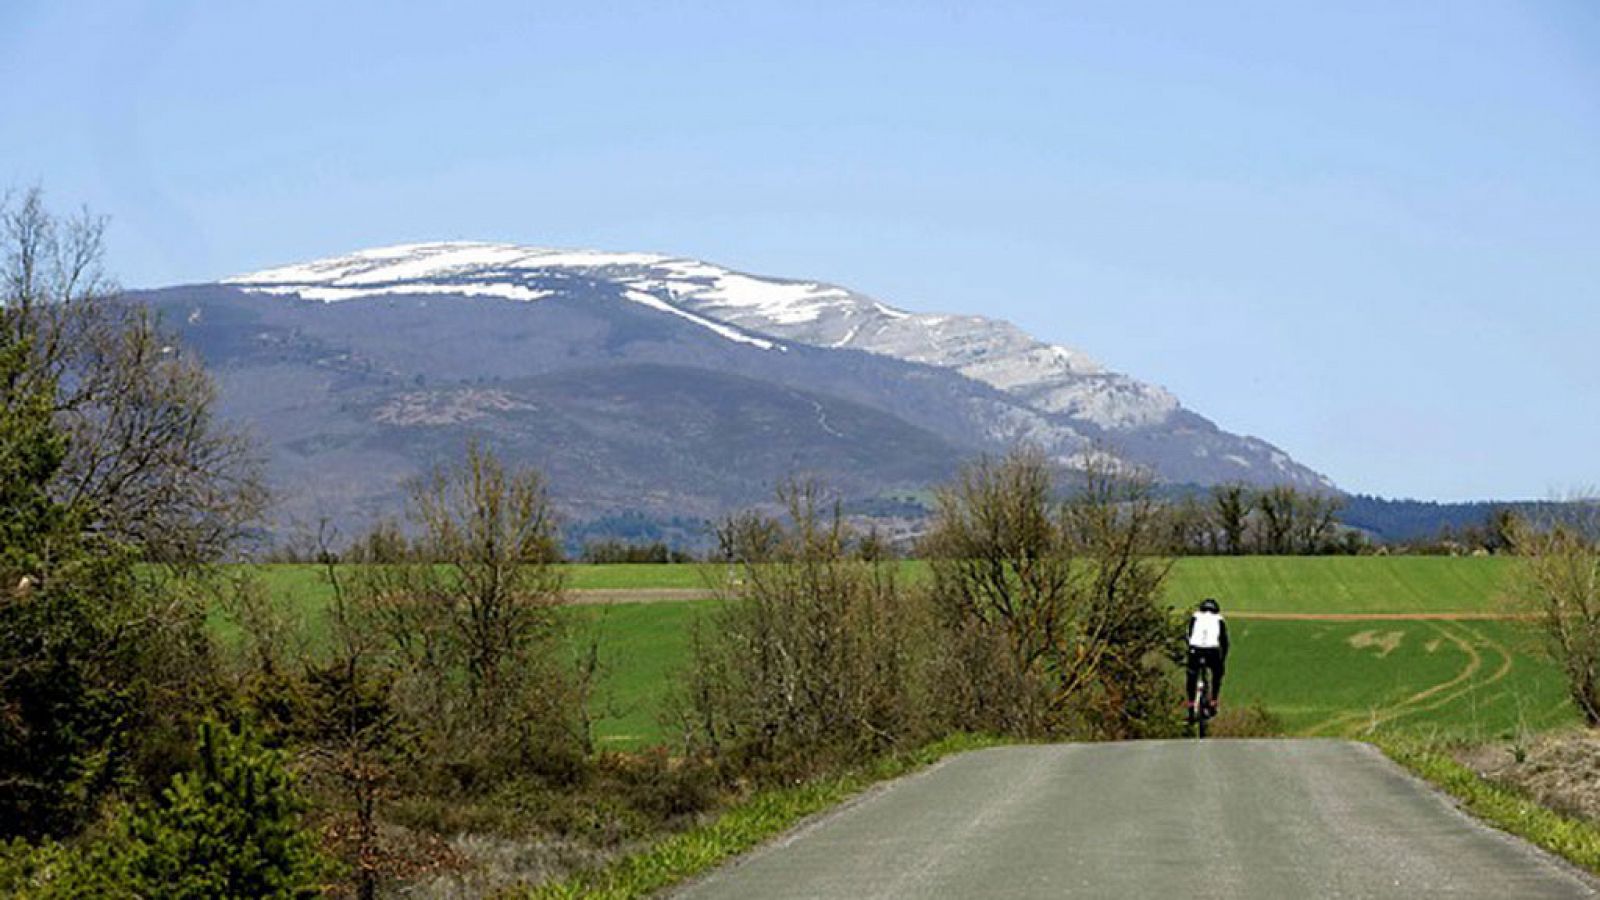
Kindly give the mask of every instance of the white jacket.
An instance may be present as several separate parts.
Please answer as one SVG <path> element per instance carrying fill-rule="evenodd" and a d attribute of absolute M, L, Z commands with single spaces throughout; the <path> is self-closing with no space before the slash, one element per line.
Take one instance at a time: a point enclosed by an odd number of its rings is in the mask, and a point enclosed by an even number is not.
<path fill-rule="evenodd" d="M 1188 642 L 1191 647 L 1202 649 L 1214 649 L 1225 648 L 1227 642 L 1225 621 L 1219 613 L 1200 611 L 1192 614 L 1188 635 Z"/>

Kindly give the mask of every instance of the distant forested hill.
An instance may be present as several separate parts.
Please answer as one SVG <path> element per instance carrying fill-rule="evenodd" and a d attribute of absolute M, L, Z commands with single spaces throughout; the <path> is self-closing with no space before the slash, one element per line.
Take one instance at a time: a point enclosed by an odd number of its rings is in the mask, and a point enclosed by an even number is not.
<path fill-rule="evenodd" d="M 1547 502 L 1505 501 L 1490 501 L 1447 503 L 1406 499 L 1388 499 L 1366 495 L 1349 495 L 1340 517 L 1346 525 L 1366 531 L 1385 543 L 1395 543 L 1436 537 L 1446 528 L 1458 533 L 1467 528 L 1483 526 L 1498 509 L 1509 508 L 1526 517 L 1541 518 L 1557 513 L 1563 504 Z"/>

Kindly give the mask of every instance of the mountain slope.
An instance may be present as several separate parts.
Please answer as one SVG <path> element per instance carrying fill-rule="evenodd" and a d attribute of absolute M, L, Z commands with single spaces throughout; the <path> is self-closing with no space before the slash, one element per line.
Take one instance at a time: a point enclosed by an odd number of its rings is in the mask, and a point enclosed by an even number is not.
<path fill-rule="evenodd" d="M 225 281 L 250 290 L 328 301 L 421 291 L 533 301 L 557 295 L 587 277 L 621 286 L 626 299 L 687 318 L 728 338 L 771 349 L 770 337 L 821 347 L 857 349 L 954 370 L 1023 399 L 1033 408 L 1087 420 L 1105 428 L 1123 429 L 1161 424 L 1180 407 L 1175 397 L 1163 390 L 1107 370 L 1079 351 L 1037 341 L 1010 324 L 977 316 L 919 315 L 895 309 L 863 295 L 822 283 L 754 277 L 698 261 L 647 254 L 559 251 L 502 244 L 442 243 L 397 246 L 238 276 Z"/>
<path fill-rule="evenodd" d="M 212 284 L 139 292 L 131 298 L 157 308 L 220 376 L 225 413 L 250 422 L 267 442 L 274 480 L 286 488 L 286 510 L 301 518 L 325 515 L 363 520 L 394 509 L 403 480 L 477 434 L 550 471 L 557 494 L 580 516 L 632 508 L 663 514 L 706 515 L 768 497 L 774 481 L 796 470 L 818 474 L 855 496 L 916 489 L 947 476 L 965 458 L 1027 440 L 1068 466 L 1107 452 L 1174 482 L 1242 481 L 1327 487 L 1329 482 L 1265 442 L 1224 432 L 1161 389 L 1106 369 L 1079 351 L 1039 342 L 1007 323 L 976 317 L 913 314 L 828 284 L 757 277 L 692 260 L 657 255 L 546 250 L 501 244 L 441 243 L 391 247 L 252 273 Z"/>

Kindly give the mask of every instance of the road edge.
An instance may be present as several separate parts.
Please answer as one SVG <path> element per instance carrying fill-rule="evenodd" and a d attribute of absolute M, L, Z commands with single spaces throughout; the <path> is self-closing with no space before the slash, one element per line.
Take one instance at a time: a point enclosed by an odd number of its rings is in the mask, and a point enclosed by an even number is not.
<path fill-rule="evenodd" d="M 1446 805 L 1475 824 L 1508 839 L 1532 846 L 1552 863 L 1572 873 L 1600 893 L 1600 825 L 1556 811 L 1523 792 L 1489 780 L 1437 748 L 1416 740 L 1399 737 L 1382 737 L 1358 742 L 1439 797 Z"/>

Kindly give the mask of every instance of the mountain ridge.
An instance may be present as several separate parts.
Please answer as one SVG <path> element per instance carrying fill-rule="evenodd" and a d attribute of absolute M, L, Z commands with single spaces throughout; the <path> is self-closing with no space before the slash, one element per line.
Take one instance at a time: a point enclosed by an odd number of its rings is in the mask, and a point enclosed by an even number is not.
<path fill-rule="evenodd" d="M 1108 369 L 1080 350 L 1036 340 L 1012 324 L 983 317 L 914 313 L 825 281 L 769 278 L 670 255 L 555 249 L 477 242 L 437 242 L 386 247 L 255 271 L 211 283 L 130 293 L 130 298 L 157 308 L 219 375 L 224 413 L 253 424 L 266 439 L 275 482 L 312 494 L 336 472 L 328 491 L 361 507 L 361 519 L 397 502 L 398 482 L 471 433 L 489 434 L 519 457 L 560 472 L 554 487 L 584 514 L 625 509 L 629 494 L 604 488 L 605 479 L 640 487 L 663 458 L 679 466 L 636 503 L 655 512 L 705 514 L 765 499 L 778 470 L 761 441 L 792 442 L 793 458 L 859 496 L 911 489 L 948 475 L 965 459 L 1026 441 L 1069 468 L 1105 454 L 1173 483 L 1235 481 L 1334 490 L 1332 483 L 1264 440 L 1226 433 L 1163 389 Z M 602 425 L 576 398 L 601 406 L 629 393 L 660 397 L 661 408 L 615 403 L 616 422 Z M 710 421 L 743 455 L 726 456 L 686 423 Z M 806 418 L 810 403 L 851 423 L 852 432 Z M 664 390 L 667 375 L 701 384 L 707 396 Z M 718 465 L 704 470 L 676 450 L 690 446 Z M 530 421 L 538 409 L 568 432 Z M 592 464 L 588 466 L 551 454 L 555 446 Z M 288 502 L 302 516 L 311 505 L 302 498 Z"/>
<path fill-rule="evenodd" d="M 1038 341 L 1008 322 L 979 316 L 909 312 L 828 282 L 756 276 L 693 259 L 649 253 L 621 253 L 462 241 L 394 245 L 228 277 L 222 283 L 271 294 L 290 294 L 326 302 L 426 290 L 533 302 L 552 294 L 517 283 L 513 270 L 618 271 L 628 299 L 685 317 L 732 339 L 769 349 L 774 345 L 757 334 L 833 349 L 851 348 L 960 370 L 969 377 L 1004 390 L 1025 391 L 1048 412 L 1076 414 L 1105 427 L 1153 423 L 1179 406 L 1171 393 L 1112 372 L 1077 349 Z M 1051 376 L 1110 380 L 1148 402 L 1148 409 L 1112 410 L 1085 397 L 1051 391 Z"/>

